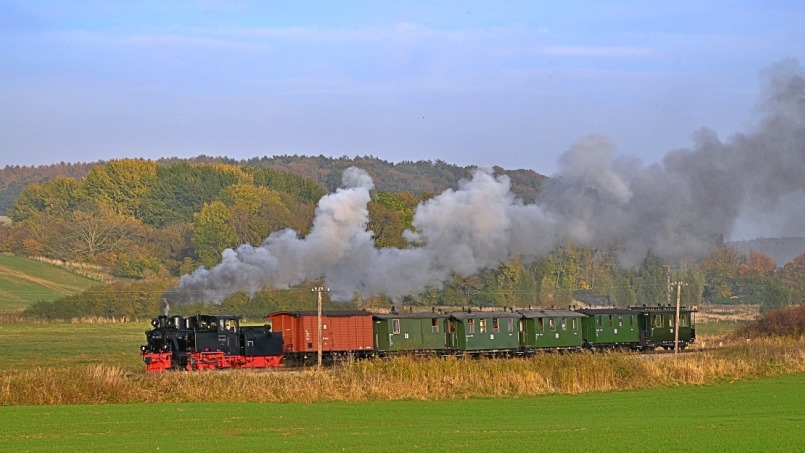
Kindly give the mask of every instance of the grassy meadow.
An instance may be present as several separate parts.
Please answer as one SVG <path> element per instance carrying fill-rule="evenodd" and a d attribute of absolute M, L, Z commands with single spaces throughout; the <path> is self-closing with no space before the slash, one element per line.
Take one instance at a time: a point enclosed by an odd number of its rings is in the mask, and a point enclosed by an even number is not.
<path fill-rule="evenodd" d="M 103 364 L 132 372 L 142 371 L 144 366 L 139 356 L 139 346 L 145 343 L 145 331 L 151 328 L 149 321 L 123 323 L 95 322 L 91 320 L 81 320 L 71 323 L 33 323 L 7 316 L 4 322 L 0 322 L 0 336 L 2 340 L 4 353 L 0 355 L 0 374 L 8 370 L 26 370 L 39 367 L 52 368 Z"/>
<path fill-rule="evenodd" d="M 64 296 L 79 293 L 92 286 L 99 284 L 98 281 L 83 277 L 55 265 L 20 257 L 0 254 L 0 312 L 18 310 L 26 307 L 37 301 L 52 301 Z"/>
<path fill-rule="evenodd" d="M 546 448 L 555 451 L 797 451 L 805 442 L 805 373 L 767 378 L 720 382 L 713 385 L 574 395 L 487 399 L 481 398 L 435 401 L 390 401 L 306 403 L 230 403 L 134 404 L 0 407 L 0 451 L 241 451 L 529 451 Z"/>
<path fill-rule="evenodd" d="M 526 359 L 395 358 L 390 360 L 347 361 L 327 370 L 238 370 L 194 373 L 174 372 L 146 374 L 138 354 L 148 322 L 115 323 L 87 318 L 70 323 L 33 323 L 10 314 L 0 315 L 0 333 L 4 352 L 0 359 L 0 451 L 218 450 L 369 451 L 440 451 L 471 450 L 484 451 L 549 449 L 561 451 L 633 451 L 786 451 L 805 442 L 805 343 L 800 339 L 768 339 L 724 341 L 724 347 L 675 357 L 669 354 L 603 353 L 542 354 Z M 701 329 L 708 342 L 719 341 L 732 324 L 720 323 L 718 327 Z"/>

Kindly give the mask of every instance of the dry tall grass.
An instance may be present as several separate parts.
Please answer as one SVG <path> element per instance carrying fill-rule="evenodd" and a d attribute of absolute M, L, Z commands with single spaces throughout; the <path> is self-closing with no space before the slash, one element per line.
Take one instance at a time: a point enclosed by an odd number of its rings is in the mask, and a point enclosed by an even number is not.
<path fill-rule="evenodd" d="M 626 353 L 543 354 L 527 359 L 420 359 L 401 357 L 392 359 L 348 362 L 327 370 L 283 371 L 225 371 L 192 373 L 178 372 L 146 374 L 103 365 L 54 369 L 42 368 L 25 371 L 6 371 L 0 374 L 0 405 L 96 404 L 146 402 L 295 402 L 397 400 L 405 399 L 434 400 L 479 397 L 511 397 L 705 384 L 722 380 L 805 372 L 805 341 L 790 339 L 765 339 L 733 344 L 717 350 L 681 355 L 676 359 L 671 355 L 645 355 Z"/>

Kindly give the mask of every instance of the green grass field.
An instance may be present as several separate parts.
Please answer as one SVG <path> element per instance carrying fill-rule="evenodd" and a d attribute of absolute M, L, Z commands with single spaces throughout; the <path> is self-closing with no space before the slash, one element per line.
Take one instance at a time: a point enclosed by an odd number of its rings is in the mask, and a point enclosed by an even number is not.
<path fill-rule="evenodd" d="M 800 451 L 805 443 L 805 373 L 769 378 L 722 383 L 708 386 L 508 399 L 479 399 L 427 402 L 420 401 L 296 404 L 182 404 L 164 405 L 142 404 L 87 406 L 0 407 L 0 451 L 359 451 L 658 451 Z"/>
<path fill-rule="evenodd" d="M 24 308 L 37 301 L 52 301 L 64 296 L 79 293 L 92 286 L 99 284 L 99 282 L 75 274 L 59 267 L 45 263 L 20 257 L 0 254 L 0 311 L 6 311 Z"/>
<path fill-rule="evenodd" d="M 4 353 L 0 355 L 0 371 L 11 369 L 28 369 L 38 367 L 63 367 L 73 365 L 104 364 L 119 367 L 129 371 L 144 371 L 144 365 L 139 355 L 139 346 L 145 343 L 145 331 L 151 327 L 148 322 L 129 323 L 0 323 L 0 337 L 2 341 Z"/>

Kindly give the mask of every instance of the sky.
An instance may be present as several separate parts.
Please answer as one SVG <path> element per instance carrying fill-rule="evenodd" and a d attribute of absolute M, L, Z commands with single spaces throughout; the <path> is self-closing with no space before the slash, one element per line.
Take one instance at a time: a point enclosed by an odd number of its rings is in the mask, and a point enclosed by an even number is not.
<path fill-rule="evenodd" d="M 439 159 L 453 164 L 532 169 L 547 176 L 556 172 L 560 155 L 592 133 L 608 137 L 620 155 L 633 156 L 645 165 L 660 161 L 669 151 L 690 146 L 694 132 L 705 126 L 724 139 L 753 127 L 764 68 L 784 59 L 805 60 L 805 6 L 795 1 L 501 1 L 326 1 L 90 1 L 0 0 L 0 167 L 131 158 L 190 157 L 202 154 L 240 159 L 277 155 L 373 156 L 393 162 Z"/>

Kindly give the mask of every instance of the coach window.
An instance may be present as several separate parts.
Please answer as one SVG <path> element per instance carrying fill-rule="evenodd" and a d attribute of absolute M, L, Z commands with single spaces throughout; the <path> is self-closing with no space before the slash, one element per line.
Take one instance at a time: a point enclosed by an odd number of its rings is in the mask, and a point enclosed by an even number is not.
<path fill-rule="evenodd" d="M 492 326 L 493 332 L 499 332 L 499 319 L 497 318 L 493 318 L 492 321 Z"/>
<path fill-rule="evenodd" d="M 556 330 L 555 319 L 551 318 L 549 318 L 549 328 L 551 331 L 555 331 Z"/>
<path fill-rule="evenodd" d="M 674 327 L 675 325 L 675 317 L 673 316 L 669 316 L 669 323 L 670 327 Z"/>
<path fill-rule="evenodd" d="M 544 318 L 537 318 L 537 327 L 539 331 L 544 331 Z"/>
<path fill-rule="evenodd" d="M 451 333 L 455 333 L 456 331 L 456 323 L 454 319 L 449 319 L 448 322 L 448 332 Z"/>
<path fill-rule="evenodd" d="M 608 316 L 609 322 L 609 327 L 614 327 L 614 315 L 610 315 Z"/>
<path fill-rule="evenodd" d="M 512 318 L 508 318 L 507 321 L 507 328 L 508 332 L 513 332 L 514 330 L 514 321 Z"/>
<path fill-rule="evenodd" d="M 621 327 L 623 326 L 624 322 L 624 320 L 623 315 L 619 315 L 618 318 L 618 326 Z"/>
<path fill-rule="evenodd" d="M 577 318 L 573 318 L 572 321 L 572 328 L 574 331 L 578 329 Z"/>
<path fill-rule="evenodd" d="M 480 333 L 486 333 L 486 319 L 479 319 L 479 325 Z"/>
<path fill-rule="evenodd" d="M 656 314 L 654 316 L 654 326 L 657 327 L 662 327 L 663 325 L 663 319 L 662 315 Z"/>
<path fill-rule="evenodd" d="M 436 318 L 432 318 L 432 333 L 439 333 L 439 328 L 438 319 Z"/>
<path fill-rule="evenodd" d="M 467 333 L 469 334 L 473 334 L 475 329 L 474 320 L 475 319 L 468 319 L 467 322 Z"/>
<path fill-rule="evenodd" d="M 392 322 L 392 328 L 393 334 L 399 334 L 400 332 L 400 320 L 398 319 L 393 319 Z"/>
<path fill-rule="evenodd" d="M 680 319 L 680 327 L 688 327 L 689 325 L 688 319 L 687 316 L 681 316 Z"/>
<path fill-rule="evenodd" d="M 634 320 L 635 316 L 634 315 L 630 315 L 629 318 L 629 325 L 632 326 L 634 325 Z"/>
<path fill-rule="evenodd" d="M 566 318 L 561 318 L 561 330 L 566 331 L 567 329 L 567 323 Z"/>
<path fill-rule="evenodd" d="M 602 322 L 603 316 L 596 316 L 596 322 L 598 327 L 602 327 L 602 326 L 603 320 Z"/>

